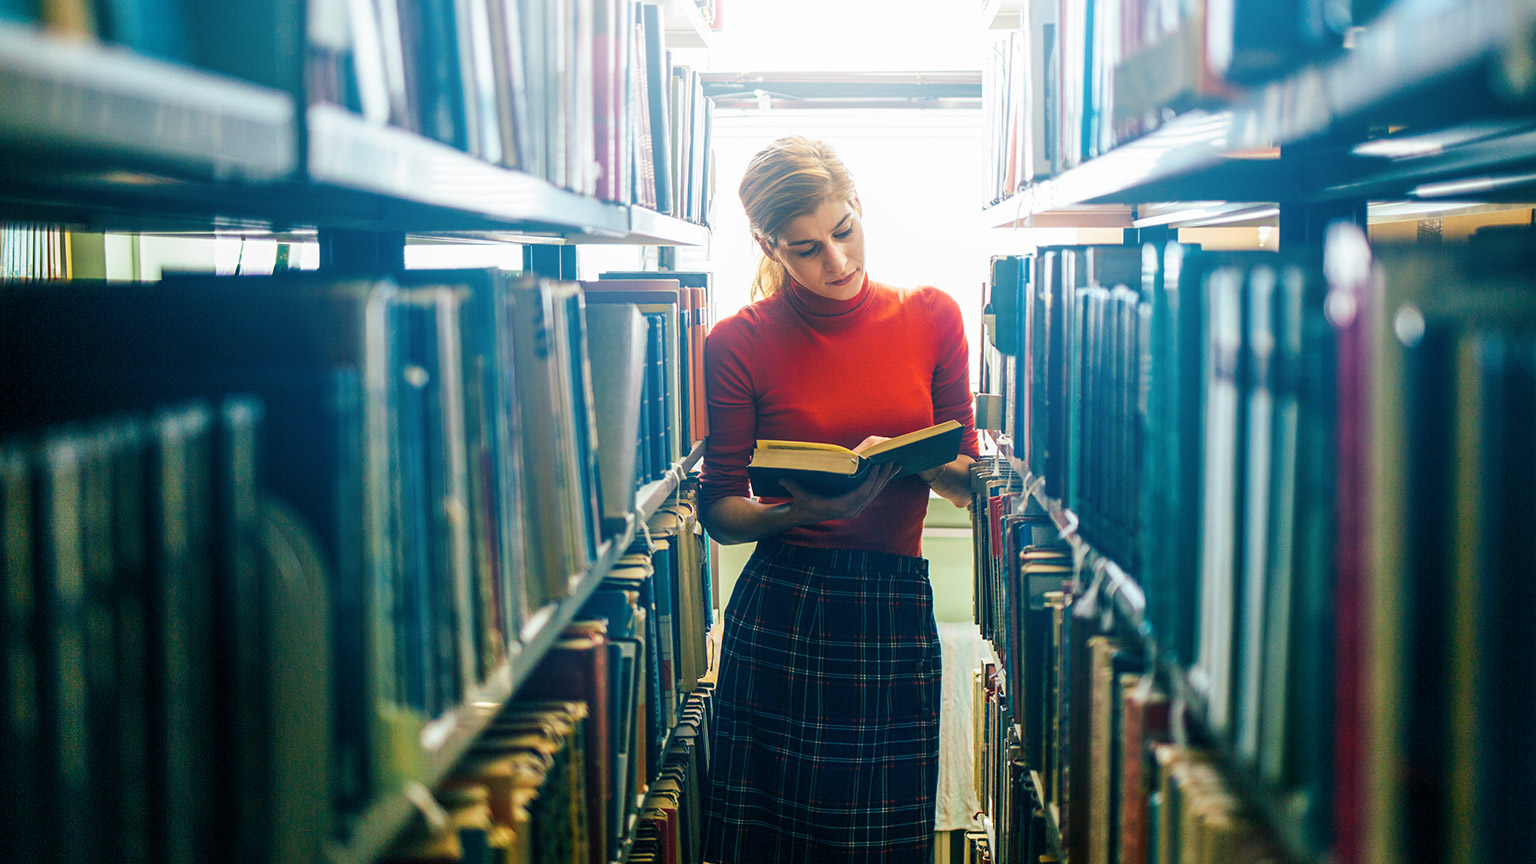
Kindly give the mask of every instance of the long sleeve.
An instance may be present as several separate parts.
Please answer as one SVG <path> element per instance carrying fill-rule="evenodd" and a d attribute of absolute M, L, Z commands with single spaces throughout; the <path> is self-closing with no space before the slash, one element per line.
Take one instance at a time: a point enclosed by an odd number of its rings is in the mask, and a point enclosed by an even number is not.
<path fill-rule="evenodd" d="M 700 505 L 705 508 L 726 497 L 750 495 L 746 467 L 756 440 L 757 407 L 749 361 L 752 346 L 746 336 L 747 323 L 741 317 L 733 317 L 719 323 L 710 334 L 705 344 L 705 372 L 710 428 L 701 476 Z"/>
<path fill-rule="evenodd" d="M 975 458 L 979 456 L 978 440 L 974 422 L 974 399 L 969 380 L 969 349 L 958 304 L 951 296 L 930 287 L 922 292 L 928 302 L 937 350 L 937 358 L 932 381 L 933 417 L 935 423 L 953 419 L 965 426 L 959 453 Z"/>

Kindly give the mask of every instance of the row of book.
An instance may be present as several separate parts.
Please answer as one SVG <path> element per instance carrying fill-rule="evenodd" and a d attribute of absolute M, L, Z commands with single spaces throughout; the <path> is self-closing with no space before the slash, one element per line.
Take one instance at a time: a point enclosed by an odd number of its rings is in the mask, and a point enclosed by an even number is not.
<path fill-rule="evenodd" d="M 0 281 L 21 280 L 46 280 L 68 278 L 70 269 L 68 235 L 58 226 L 23 223 L 2 223 L 0 227 Z"/>
<path fill-rule="evenodd" d="M 671 62 L 660 5 L 633 0 L 326 0 L 314 6 L 309 31 L 309 100 L 345 106 L 373 122 L 405 128 L 495 164 L 522 171 L 578 193 L 613 202 L 639 204 L 698 223 L 707 222 L 712 108 L 693 69 Z"/>
<path fill-rule="evenodd" d="M 712 175 L 711 136 L 713 108 L 694 69 L 671 61 L 660 5 L 636 0 L 280 0 L 183 4 L 178 0 L 8 0 L 0 3 L 0 20 L 38 29 L 40 38 L 95 40 L 289 92 L 301 92 L 309 103 L 338 105 L 375 123 L 400 127 L 483 159 L 604 201 L 640 205 L 699 224 L 707 224 Z"/>
<path fill-rule="evenodd" d="M 596 710 L 588 701 L 550 699 L 521 701 L 506 708 L 437 794 L 445 817 L 434 822 L 420 818 L 383 859 L 392 862 L 504 862 L 508 864 L 591 864 L 619 859 L 594 831 L 594 796 L 603 780 L 592 777 L 598 756 Z M 626 860 L 651 864 L 681 864 L 698 860 L 702 786 L 708 764 L 707 739 L 712 703 L 707 688 L 692 696 L 639 804 L 624 811 L 627 823 L 633 826 Z M 591 628 L 577 627 L 569 641 L 575 646 L 592 642 Z M 598 804 L 598 811 L 617 798 Z"/>
<path fill-rule="evenodd" d="M 1142 376 L 1144 251 L 1135 246 L 1093 246 L 1085 247 L 1045 247 L 1030 255 L 994 257 L 984 319 L 987 328 L 987 385 L 1004 397 L 1001 423 L 1014 442 L 1014 452 L 1049 493 L 1084 518 L 1084 534 L 1123 565 L 1137 570 L 1141 476 L 1138 383 Z"/>
<path fill-rule="evenodd" d="M 1227 0 L 1174 4 L 1137 0 L 1044 0 L 1023 4 L 1019 28 L 997 41 L 983 64 L 989 172 L 985 199 L 994 202 L 1012 195 L 1033 180 L 1052 177 L 1154 129 L 1179 113 L 1233 99 L 1242 89 L 1280 78 L 1306 65 L 1325 61 L 1340 51 L 1346 30 L 1370 21 L 1386 3 L 1364 0 L 1355 2 Z M 1398 3 L 1406 13 L 1433 12 L 1429 4 Z"/>
<path fill-rule="evenodd" d="M 1512 598 L 1526 591 L 1520 535 L 1529 468 L 1532 309 L 1528 231 L 1479 235 L 1467 249 L 1369 247 L 1361 235 L 1339 226 L 1325 249 L 1293 254 L 1208 252 L 1177 244 L 1142 249 L 1050 247 L 1022 263 L 1025 278 L 1003 277 L 993 285 L 986 381 L 1002 386 L 1015 478 L 994 468 L 976 517 L 1001 520 L 978 533 L 978 616 L 1009 673 L 1030 669 L 1030 557 L 1022 524 L 1044 516 L 1034 492 L 1074 515 L 1077 535 L 1138 579 L 1160 662 L 1184 670 L 1201 706 L 1197 718 L 1224 759 L 1284 806 L 1294 837 L 1343 861 L 1416 860 L 1455 854 L 1472 861 L 1535 841 L 1504 815 L 1536 799 L 1522 778 L 1534 759 L 1519 747 L 1498 747 L 1488 732 L 1519 717 L 1503 694 L 1515 685 Z M 1483 808 L 1474 834 L 1460 815 L 1472 800 Z M 1091 593 L 1095 571 L 1077 572 L 1077 595 Z M 1139 278 L 1129 279 L 1131 258 L 1141 259 Z"/>
<path fill-rule="evenodd" d="M 694 517 L 697 489 L 691 481 L 604 579 L 504 710 L 437 793 L 445 808 L 466 810 L 470 836 L 457 818 L 438 825 L 420 824 L 398 842 L 389 860 L 481 860 L 607 864 L 624 854 L 650 854 L 655 861 L 698 861 L 702 781 L 707 766 L 712 684 L 704 679 L 711 661 L 707 645 L 713 605 L 706 543 Z"/>
<path fill-rule="evenodd" d="M 600 281 L 581 283 L 590 311 L 608 304 L 632 306 L 642 313 L 646 329 L 645 372 L 639 384 L 625 382 L 625 392 L 639 393 L 641 407 L 637 442 L 638 483 L 657 479 L 708 435 L 708 415 L 703 376 L 703 343 L 713 324 L 712 274 L 705 272 L 662 272 L 614 271 L 601 273 Z M 624 343 L 611 337 L 593 338 L 593 363 L 599 366 L 612 365 L 608 355 Z M 628 440 L 633 434 L 617 436 L 615 440 Z"/>
<path fill-rule="evenodd" d="M 1059 855 L 1096 864 L 1270 862 L 1284 860 L 1256 812 L 1231 790 L 1213 755 L 1177 747 L 1171 743 L 1170 699 L 1155 682 L 1139 638 L 1126 639 L 1103 627 L 1092 589 L 1059 575 L 1071 569 L 1069 548 L 1059 543 L 1048 517 L 1034 514 L 989 518 L 990 525 L 978 525 L 977 546 L 987 543 L 983 530 L 1003 522 L 1004 544 L 980 551 L 1002 569 L 1013 568 L 992 590 L 1019 592 L 1013 638 L 1024 645 L 977 670 L 975 694 L 978 796 L 994 827 L 987 852 L 991 864 L 1041 861 Z M 974 504 L 995 511 L 997 499 L 1019 494 L 1015 487 L 998 494 L 995 477 L 1006 476 L 1006 459 L 977 470 Z M 1046 575 L 1033 572 L 1031 561 L 1051 562 Z M 1029 530 L 1008 532 L 1010 524 Z"/>
<path fill-rule="evenodd" d="M 636 437 L 609 431 L 639 427 L 638 389 L 593 385 L 594 379 L 638 380 L 646 363 L 643 315 L 631 305 L 613 304 L 635 336 L 628 356 L 594 367 L 589 358 L 586 307 L 581 286 L 481 271 L 413 271 L 392 277 L 336 279 L 315 274 L 239 278 L 187 277 L 150 285 L 69 282 L 12 286 L 0 294 L 0 432 L 7 458 L 4 630 L 11 724 L 18 739 L 40 739 L 47 757 L 85 760 L 68 770 L 93 774 L 98 740 L 115 740 L 115 726 L 76 723 L 75 701 L 104 699 L 177 715 L 168 729 L 213 722 L 194 702 L 256 670 L 281 647 L 303 648 L 321 692 L 305 691 L 328 715 L 325 771 L 315 771 L 334 811 L 345 816 L 422 775 L 427 729 L 451 718 L 516 652 L 525 631 L 571 593 L 624 519 L 604 518 L 602 489 L 615 488 L 624 515 L 634 507 Z M 218 563 L 239 551 L 211 520 L 227 510 L 240 513 L 248 532 L 265 539 L 268 495 L 294 547 L 272 567 L 304 564 L 302 586 L 315 594 L 302 616 L 269 608 L 273 576 L 253 577 L 250 564 Z M 242 447 L 216 461 L 205 452 L 224 439 L 185 441 L 209 422 L 160 419 L 166 405 L 221 405 L 233 397 L 260 423 L 232 439 Z M 122 487 L 108 457 L 87 490 L 52 505 L 50 449 L 58 439 L 82 454 L 124 447 Z M 198 814 L 214 800 L 182 782 L 225 763 L 205 758 L 215 732 L 166 743 L 182 774 L 150 775 L 164 793 Z M 162 849 L 156 860 L 201 858 L 216 840 L 211 829 L 114 833 L 124 848 Z M 110 638 L 87 635 L 99 627 L 128 633 L 167 630 L 167 642 L 111 657 Z M 226 705 L 271 723 L 263 681 L 253 677 Z M 86 666 L 99 659 L 100 674 L 66 695 L 51 689 L 61 665 Z M 142 563 L 156 529 L 176 555 L 154 567 Z M 39 779 L 39 806 L 60 806 L 54 788 L 74 781 Z M 195 510 L 202 522 L 163 528 L 177 508 Z M 122 551 L 101 547 L 102 527 L 125 534 Z M 240 498 L 212 496 L 238 470 Z M 140 761 L 155 754 L 142 731 L 130 749 Z M 266 779 L 258 769 L 250 779 L 253 802 Z M 664 365 L 683 362 L 679 349 L 661 355 Z M 213 637 L 182 638 L 214 625 Z M 318 615 L 319 634 L 303 629 Z"/>

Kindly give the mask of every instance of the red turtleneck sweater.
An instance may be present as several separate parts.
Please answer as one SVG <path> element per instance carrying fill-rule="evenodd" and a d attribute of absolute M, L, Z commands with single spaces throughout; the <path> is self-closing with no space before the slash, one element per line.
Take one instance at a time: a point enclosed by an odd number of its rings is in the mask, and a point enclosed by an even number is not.
<path fill-rule="evenodd" d="M 701 489 L 702 508 L 730 496 L 750 497 L 746 467 L 757 439 L 806 440 L 855 447 L 869 435 L 893 437 L 954 418 L 966 426 L 960 452 L 975 457 L 978 453 L 969 381 L 968 351 L 959 308 L 953 298 L 935 288 L 897 289 L 866 279 L 858 295 L 847 301 L 828 300 L 796 283 L 716 324 L 706 342 L 705 370 L 710 424 Z M 921 555 L 921 531 L 929 494 L 927 484 L 915 476 L 894 481 L 856 518 L 793 528 L 779 538 L 796 545 Z"/>

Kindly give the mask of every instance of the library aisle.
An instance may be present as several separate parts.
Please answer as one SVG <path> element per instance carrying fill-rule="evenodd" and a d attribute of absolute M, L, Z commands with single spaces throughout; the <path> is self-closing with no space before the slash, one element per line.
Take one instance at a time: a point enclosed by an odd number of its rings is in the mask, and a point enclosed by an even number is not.
<path fill-rule="evenodd" d="M 1467 864 L 1536 861 L 1536 748 L 1528 743 L 1536 548 L 1536 0 L 839 0 L 0 0 L 0 739 L 0 860 L 22 862 L 700 864 L 724 612 L 751 546 L 719 546 L 701 526 L 699 473 L 710 429 L 703 347 L 713 325 L 744 307 L 759 255 L 735 190 L 751 156 L 784 134 L 827 140 L 855 175 L 874 279 L 937 287 L 960 304 L 983 446 L 966 509 L 932 498 L 922 540 L 944 650 L 935 864 Z"/>

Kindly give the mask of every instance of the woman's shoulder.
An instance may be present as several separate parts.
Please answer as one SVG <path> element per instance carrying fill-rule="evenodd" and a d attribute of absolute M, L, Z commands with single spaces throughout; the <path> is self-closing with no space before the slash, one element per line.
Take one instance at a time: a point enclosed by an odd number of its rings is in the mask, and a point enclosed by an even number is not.
<path fill-rule="evenodd" d="M 773 318 L 771 297 L 744 306 L 733 313 L 720 319 L 712 326 L 708 338 L 710 342 L 722 345 L 743 346 L 761 337 Z"/>
<path fill-rule="evenodd" d="M 899 304 L 925 316 L 960 319 L 960 309 L 958 303 L 951 294 L 933 285 L 918 285 L 910 287 L 895 286 L 883 283 L 877 283 L 882 290 L 890 295 Z"/>

